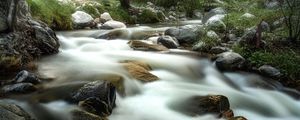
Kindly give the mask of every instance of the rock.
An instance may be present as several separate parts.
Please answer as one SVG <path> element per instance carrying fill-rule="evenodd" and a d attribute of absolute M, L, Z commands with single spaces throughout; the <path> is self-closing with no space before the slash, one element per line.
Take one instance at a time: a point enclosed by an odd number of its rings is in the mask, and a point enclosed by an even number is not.
<path fill-rule="evenodd" d="M 153 70 L 152 69 L 149 64 L 145 63 L 147 62 L 132 60 L 123 60 L 125 61 L 120 61 L 120 63 L 124 64 L 122 63 L 127 64 L 132 64 L 137 65 L 144 68 L 145 69 L 149 71 L 149 70 Z"/>
<path fill-rule="evenodd" d="M 89 98 L 88 98 L 84 100 L 79 102 L 79 106 L 84 110 L 94 114 L 98 115 L 102 117 L 106 117 L 110 115 L 112 111 L 112 109 L 110 109 L 110 107 L 106 102 L 99 99 L 100 98 L 91 97 Z"/>
<path fill-rule="evenodd" d="M 97 38 L 100 39 L 106 39 L 110 40 L 115 39 L 128 39 L 130 37 L 129 34 L 130 31 L 129 31 L 125 29 L 116 29 L 106 32 L 100 34 Z"/>
<path fill-rule="evenodd" d="M 207 22 L 205 24 L 209 30 L 211 30 L 222 33 L 226 30 L 226 26 L 224 22 L 221 20 L 226 16 L 224 15 L 216 15 L 207 20 Z"/>
<path fill-rule="evenodd" d="M 247 19 L 251 18 L 255 18 L 255 16 L 254 15 L 249 13 L 246 13 L 242 15 L 241 18 L 247 18 Z"/>
<path fill-rule="evenodd" d="M 218 55 L 217 54 L 217 59 L 215 61 L 216 67 L 221 70 L 234 70 L 242 68 L 244 64 L 245 60 L 242 56 L 237 53 L 233 52 L 225 52 L 223 53 L 222 53 Z"/>
<path fill-rule="evenodd" d="M 1 93 L 6 94 L 4 95 L 15 94 L 24 94 L 33 92 L 37 90 L 37 89 L 33 84 L 29 83 L 15 83 L 17 84 L 7 85 L 3 86 L 1 89 Z"/>
<path fill-rule="evenodd" d="M 261 74 L 269 77 L 273 77 L 277 78 L 281 76 L 281 72 L 277 69 L 269 65 L 264 65 L 258 68 L 258 69 Z"/>
<path fill-rule="evenodd" d="M 210 50 L 210 53 L 216 54 L 220 54 L 221 53 L 230 51 L 231 49 L 227 47 L 215 46 L 216 47 L 212 47 Z"/>
<path fill-rule="evenodd" d="M 206 23 L 210 18 L 211 20 L 211 17 L 218 15 L 223 15 L 223 17 L 226 13 L 226 12 L 223 8 L 219 7 L 215 8 L 209 11 L 209 12 L 205 14 L 202 20 L 203 23 Z"/>
<path fill-rule="evenodd" d="M 138 80 L 140 80 L 144 82 L 148 82 L 155 81 L 159 79 L 159 78 L 148 71 L 150 70 L 152 69 L 148 66 L 150 65 L 145 65 L 145 63 L 138 62 L 134 62 L 129 61 L 125 62 L 121 62 L 121 64 L 128 72 L 132 77 Z"/>
<path fill-rule="evenodd" d="M 126 25 L 123 23 L 118 21 L 110 20 L 112 21 L 108 21 L 103 24 L 100 28 L 103 29 L 111 29 L 122 28 L 126 28 Z"/>
<path fill-rule="evenodd" d="M 97 26 L 98 28 L 99 23 L 101 26 L 101 23 L 100 18 L 95 18 L 94 21 L 95 24 L 96 22 Z"/>
<path fill-rule="evenodd" d="M 89 106 L 89 108 L 94 108 L 90 110 L 95 110 L 94 112 L 99 115 L 104 115 L 101 113 L 106 113 L 107 115 L 111 114 L 112 110 L 115 106 L 116 94 L 116 89 L 112 83 L 105 81 L 96 81 L 85 84 L 83 87 L 82 87 L 76 92 L 72 96 L 73 101 L 78 102 L 79 102 L 80 106 L 84 106 L 84 108 L 88 108 L 86 107 Z M 107 105 L 105 106 L 106 107 L 102 109 L 96 108 L 103 104 Z"/>
<path fill-rule="evenodd" d="M 72 20 L 74 24 L 74 27 L 77 28 L 81 29 L 87 27 L 91 27 L 95 26 L 93 17 L 87 13 L 83 11 L 76 11 L 76 12 L 72 14 Z"/>
<path fill-rule="evenodd" d="M 53 31 L 43 23 L 34 21 L 31 16 L 29 12 L 26 0 L 11 1 L 7 0 L 2 0 L 0 3 L 0 18 L 1 16 L 0 24 L 7 26 L 5 32 L 0 30 L 0 57 L 1 55 L 0 62 L 0 74 L 4 74 L 6 75 L 18 71 L 22 69 L 29 69 L 28 66 L 34 60 L 38 58 L 42 55 L 47 55 L 54 54 L 58 52 L 59 44 L 58 39 Z M 9 5 L 15 2 L 15 5 Z M 12 10 L 14 12 L 8 12 Z M 4 21 L 6 25 L 3 24 Z"/>
<path fill-rule="evenodd" d="M 154 44 L 158 44 L 158 39 L 161 37 L 159 36 L 152 36 L 154 37 L 150 37 L 145 40 L 150 41 Z"/>
<path fill-rule="evenodd" d="M 72 118 L 72 120 L 108 120 L 105 118 L 103 118 L 94 114 L 84 111 L 80 110 L 74 110 L 71 112 Z"/>
<path fill-rule="evenodd" d="M 150 42 L 148 41 L 136 40 L 132 40 L 128 42 L 129 46 L 135 50 L 150 51 L 168 51 L 168 47 L 167 49 L 165 46 L 157 44 L 153 44 L 150 40 Z"/>
<path fill-rule="evenodd" d="M 175 48 L 179 47 L 179 44 L 177 40 L 175 39 L 177 38 L 173 38 L 170 36 L 162 36 L 158 38 L 158 43 L 163 45 L 164 46 L 168 48 Z"/>
<path fill-rule="evenodd" d="M 41 81 L 36 75 L 25 70 L 24 70 L 20 72 L 19 72 L 14 79 L 13 82 L 18 83 L 26 83 L 39 84 Z"/>
<path fill-rule="evenodd" d="M 187 43 L 191 44 L 197 41 L 198 40 L 200 35 L 203 34 L 203 26 L 197 25 L 199 26 L 191 25 L 185 25 L 187 26 L 183 26 L 179 28 L 172 28 L 168 29 L 165 31 L 165 35 L 170 35 L 168 36 L 175 37 L 181 45 L 183 43 Z"/>
<path fill-rule="evenodd" d="M 32 117 L 19 106 L 14 104 L 9 103 L 5 103 L 0 101 L 0 119 L 3 120 L 33 120 Z"/>
<path fill-rule="evenodd" d="M 255 42 L 253 40 L 256 35 L 256 29 L 255 28 L 251 28 L 247 30 L 246 30 L 242 36 L 238 41 L 239 44 L 243 46 L 254 45 L 255 45 Z"/>
<path fill-rule="evenodd" d="M 187 100 L 179 102 L 179 103 L 171 107 L 176 110 L 187 115 L 194 116 L 202 115 L 207 114 L 213 114 L 219 117 L 225 117 L 223 118 L 233 117 L 233 114 L 231 110 L 230 109 L 230 105 L 227 97 L 220 95 L 210 95 L 208 96 L 195 96 L 187 99 Z M 231 115 L 227 114 L 231 111 Z M 224 114 L 225 112 L 226 114 L 226 115 Z"/>
<path fill-rule="evenodd" d="M 109 13 L 108 12 L 104 12 L 104 13 L 100 15 L 100 19 L 101 23 L 105 23 L 105 22 L 113 20 Z"/>

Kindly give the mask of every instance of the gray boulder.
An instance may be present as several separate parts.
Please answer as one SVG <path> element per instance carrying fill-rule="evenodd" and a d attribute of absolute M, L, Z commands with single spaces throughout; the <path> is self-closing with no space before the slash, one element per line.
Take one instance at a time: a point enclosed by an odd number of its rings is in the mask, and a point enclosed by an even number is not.
<path fill-rule="evenodd" d="M 87 27 L 91 27 L 95 26 L 93 17 L 87 13 L 83 11 L 76 11 L 76 12 L 72 14 L 72 20 L 74 24 L 74 27 L 80 29 Z"/>
<path fill-rule="evenodd" d="M 14 104 L 2 102 L 0 102 L 0 119 L 3 120 L 33 120 L 30 115 L 26 112 L 19 106 Z"/>
<path fill-rule="evenodd" d="M 281 76 L 281 72 L 277 69 L 269 65 L 264 65 L 258 68 L 258 69 L 261 74 L 269 77 L 275 77 L 276 78 Z"/>
<path fill-rule="evenodd" d="M 177 39 L 170 36 L 162 36 L 158 38 L 158 43 L 163 45 L 168 48 L 175 48 L 179 47 L 179 44 L 177 40 L 175 40 Z"/>
<path fill-rule="evenodd" d="M 242 68 L 245 62 L 245 60 L 240 54 L 233 52 L 226 52 L 222 53 L 218 55 L 217 54 L 217 59 L 215 61 L 216 67 L 221 70 L 234 70 Z"/>
<path fill-rule="evenodd" d="M 212 17 L 216 15 L 225 15 L 226 13 L 226 12 L 223 8 L 219 7 L 217 8 L 215 8 L 211 10 L 207 13 L 205 14 L 202 20 L 203 23 L 205 23 Z"/>
<path fill-rule="evenodd" d="M 183 26 L 178 28 L 172 28 L 168 29 L 165 31 L 165 35 L 170 35 L 168 36 L 175 37 L 181 45 L 183 43 L 187 43 L 191 44 L 197 41 L 201 35 L 202 34 L 204 33 L 203 26 L 197 25 L 185 25 L 187 26 Z"/>

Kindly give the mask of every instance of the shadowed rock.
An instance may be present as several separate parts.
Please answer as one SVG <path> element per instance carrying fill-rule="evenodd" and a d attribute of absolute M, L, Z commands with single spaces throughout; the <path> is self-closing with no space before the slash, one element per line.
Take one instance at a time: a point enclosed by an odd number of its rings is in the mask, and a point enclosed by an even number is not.
<path fill-rule="evenodd" d="M 0 37 L 0 74 L 8 74 L 4 72 L 14 72 L 27 67 L 28 63 L 32 62 L 34 59 L 38 58 L 42 55 L 46 55 L 53 54 L 58 52 L 59 44 L 58 39 L 53 31 L 42 22 L 38 22 L 33 20 L 29 12 L 26 0 L 1 0 L 0 3 Z"/>

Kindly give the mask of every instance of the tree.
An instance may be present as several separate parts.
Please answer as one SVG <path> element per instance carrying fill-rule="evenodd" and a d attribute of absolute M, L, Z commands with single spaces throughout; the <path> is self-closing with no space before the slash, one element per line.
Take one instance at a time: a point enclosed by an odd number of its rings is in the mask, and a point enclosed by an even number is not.
<path fill-rule="evenodd" d="M 130 4 L 130 0 L 120 0 L 121 6 L 122 7 L 126 9 L 129 9 L 131 7 Z"/>
<path fill-rule="evenodd" d="M 282 14 L 283 14 L 285 23 L 288 29 L 289 37 L 287 38 L 293 42 L 298 42 L 296 41 L 300 39 L 300 12 L 299 14 L 300 8 L 300 1 L 298 0 L 277 0 L 279 1 Z"/>

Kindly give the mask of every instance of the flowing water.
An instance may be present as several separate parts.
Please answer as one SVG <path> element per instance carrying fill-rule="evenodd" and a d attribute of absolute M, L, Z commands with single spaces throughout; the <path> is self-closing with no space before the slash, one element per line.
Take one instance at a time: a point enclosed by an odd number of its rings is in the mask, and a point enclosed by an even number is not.
<path fill-rule="evenodd" d="M 96 36 L 106 31 L 93 30 L 89 31 L 63 32 L 57 34 L 61 43 L 60 53 L 52 56 L 43 58 L 39 63 L 39 73 L 45 76 L 55 79 L 47 85 L 49 88 L 66 84 L 77 82 L 101 80 L 113 78 L 113 76 L 122 76 L 124 80 L 125 91 L 125 95 L 117 97 L 117 105 L 109 119 L 112 120 L 211 120 L 218 119 L 211 115 L 206 115 L 193 117 L 187 116 L 171 109 L 171 106 L 184 100 L 189 97 L 199 95 L 223 95 L 228 97 L 231 108 L 234 112 L 235 116 L 243 116 L 251 120 L 300 120 L 300 101 L 296 100 L 284 93 L 276 90 L 279 85 L 270 83 L 265 81 L 260 77 L 252 74 L 230 73 L 222 73 L 218 72 L 210 61 L 204 58 L 197 58 L 193 57 L 155 52 L 134 51 L 127 44 L 128 40 L 124 39 L 109 40 L 101 39 L 95 39 Z M 160 80 L 146 84 L 132 78 L 118 62 L 124 60 L 136 60 L 143 61 L 149 64 L 153 69 L 151 73 L 159 77 Z M 160 32 L 168 27 L 157 28 L 143 27 L 133 27 L 124 30 L 129 37 L 138 34 L 136 31 L 152 31 Z M 54 101 L 44 105 L 49 109 L 56 111 L 64 111 L 73 107 L 61 101 Z M 182 50 L 170 50 L 178 52 Z M 59 91 L 67 90 L 66 88 Z"/>

